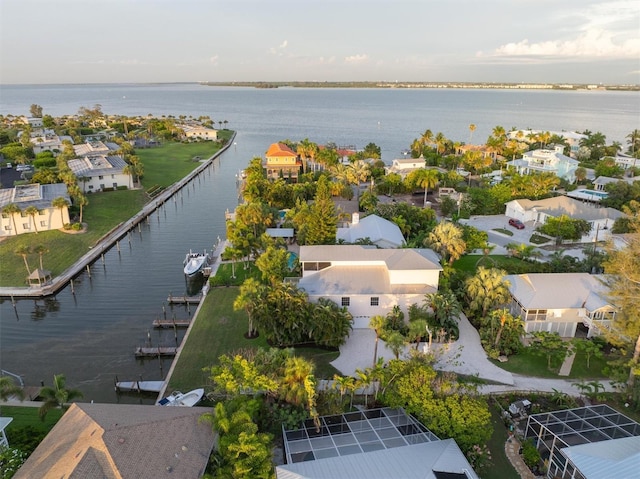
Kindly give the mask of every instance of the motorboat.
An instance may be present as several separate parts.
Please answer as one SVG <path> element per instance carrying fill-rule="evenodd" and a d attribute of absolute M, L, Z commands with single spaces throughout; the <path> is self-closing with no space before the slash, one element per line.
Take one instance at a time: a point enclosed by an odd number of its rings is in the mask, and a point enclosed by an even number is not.
<path fill-rule="evenodd" d="M 208 262 L 209 256 L 205 249 L 204 253 L 194 253 L 190 250 L 188 254 L 187 254 L 183 263 L 184 267 L 184 273 L 188 276 L 192 276 L 199 272 Z"/>
<path fill-rule="evenodd" d="M 195 389 L 186 393 L 182 393 L 179 391 L 173 391 L 170 395 L 163 398 L 156 403 L 156 405 L 167 406 L 188 407 L 192 407 L 200 401 L 204 395 L 204 391 L 203 387 L 198 389 Z"/>

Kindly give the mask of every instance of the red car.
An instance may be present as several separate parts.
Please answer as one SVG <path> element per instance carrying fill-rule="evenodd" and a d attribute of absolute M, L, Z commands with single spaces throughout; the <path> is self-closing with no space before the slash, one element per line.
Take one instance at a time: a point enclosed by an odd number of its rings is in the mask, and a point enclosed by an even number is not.
<path fill-rule="evenodd" d="M 524 229 L 525 227 L 525 226 L 521 221 L 517 219 L 511 218 L 508 222 L 509 224 L 517 229 Z"/>

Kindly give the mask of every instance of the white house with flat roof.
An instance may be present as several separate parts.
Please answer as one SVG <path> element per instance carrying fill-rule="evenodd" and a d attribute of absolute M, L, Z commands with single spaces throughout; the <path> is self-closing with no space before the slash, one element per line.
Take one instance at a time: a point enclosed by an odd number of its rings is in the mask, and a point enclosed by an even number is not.
<path fill-rule="evenodd" d="M 187 125 L 183 124 L 178 126 L 184 131 L 185 138 L 189 139 L 212 140 L 217 140 L 217 130 L 205 127 L 201 125 Z"/>
<path fill-rule="evenodd" d="M 516 140 L 528 143 L 532 142 L 536 135 L 543 133 L 550 133 L 548 134 L 564 138 L 569 146 L 570 150 L 570 156 L 575 157 L 576 156 L 580 146 L 580 141 L 589 137 L 583 134 L 572 131 L 556 131 L 534 130 L 514 130 L 507 132 L 507 137 L 510 139 Z"/>
<path fill-rule="evenodd" d="M 589 337 L 599 334 L 600 330 L 606 328 L 615 317 L 617 309 L 606 298 L 607 288 L 603 282 L 604 276 L 585 273 L 531 273 L 505 276 L 503 280 L 508 281 L 511 298 L 509 309 L 514 316 L 522 318 L 527 333 L 539 331 L 556 332 L 562 337 L 575 337 L 577 331 L 582 330 Z"/>
<path fill-rule="evenodd" d="M 31 184 L 15 186 L 14 188 L 0 189 L 0 201 L 1 221 L 0 238 L 27 233 L 37 232 L 60 229 L 69 222 L 68 206 L 60 208 L 53 205 L 55 199 L 61 197 L 71 204 L 69 195 L 65 184 L 59 184 Z M 25 212 L 31 205 L 39 211 L 37 215 L 31 216 Z M 18 208 L 15 212 L 10 212 L 10 204 Z"/>
<path fill-rule="evenodd" d="M 617 218 L 626 217 L 624 213 L 612 208 L 599 207 L 593 204 L 565 196 L 559 196 L 540 200 L 518 199 L 506 203 L 505 216 L 521 220 L 523 223 L 533 221 L 535 226 L 544 224 L 548 217 L 558 217 L 565 215 L 575 219 L 583 219 L 592 225 L 591 231 L 581 238 L 580 242 L 593 242 L 597 238 L 601 241 L 610 238 L 610 229 Z"/>
<path fill-rule="evenodd" d="M 438 167 L 426 167 L 425 160 L 423 156 L 418 157 L 420 158 L 394 159 L 390 166 L 385 167 L 386 174 L 395 173 L 399 174 L 403 179 L 410 173 L 416 170 L 423 169 L 435 169 L 441 173 L 446 173 L 446 170 Z"/>
<path fill-rule="evenodd" d="M 30 141 L 32 145 L 34 153 L 37 154 L 46 151 L 51 151 L 56 157 L 58 153 L 63 151 L 64 146 L 63 143 L 65 140 L 73 143 L 73 140 L 71 136 L 59 136 L 55 134 L 46 134 L 41 136 L 32 137 Z"/>
<path fill-rule="evenodd" d="M 521 158 L 506 162 L 507 165 L 515 169 L 519 174 L 524 175 L 532 173 L 552 173 L 559 177 L 564 179 L 571 183 L 575 182 L 575 172 L 579 165 L 579 162 L 563 154 L 564 147 L 561 145 L 557 145 L 552 149 L 541 149 L 525 152 Z"/>
<path fill-rule="evenodd" d="M 640 159 L 636 158 L 632 156 L 621 153 L 618 153 L 614 156 L 605 156 L 599 160 L 604 160 L 610 158 L 614 160 L 616 165 L 626 170 L 627 169 L 633 167 L 640 167 Z"/>
<path fill-rule="evenodd" d="M 325 297 L 348 309 L 354 318 L 354 328 L 368 328 L 370 316 L 387 314 L 394 306 L 399 306 L 406 316 L 410 304 L 423 302 L 425 294 L 437 291 L 442 268 L 438 256 L 431 249 L 380 249 L 374 246 L 346 245 L 320 245 L 318 246 L 301 246 L 299 258 L 302 274 L 297 286 L 305 290 L 311 301 L 316 301 L 321 297 Z"/>

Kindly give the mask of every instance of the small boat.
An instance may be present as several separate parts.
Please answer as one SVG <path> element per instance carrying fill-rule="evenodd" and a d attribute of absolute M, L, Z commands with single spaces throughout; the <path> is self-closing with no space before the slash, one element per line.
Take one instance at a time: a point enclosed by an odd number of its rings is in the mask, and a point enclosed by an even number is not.
<path fill-rule="evenodd" d="M 145 392 L 153 392 L 158 393 L 161 391 L 165 381 L 147 381 L 141 380 L 139 381 L 116 381 L 115 386 L 116 391 L 120 392 L 122 391 Z"/>
<path fill-rule="evenodd" d="M 199 388 L 184 394 L 178 391 L 175 391 L 168 396 L 158 401 L 155 405 L 168 406 L 187 407 L 191 407 L 198 403 L 202 398 L 204 394 L 204 388 Z"/>
<path fill-rule="evenodd" d="M 190 250 L 191 251 L 187 254 L 183 263 L 184 267 L 184 273 L 188 276 L 192 276 L 199 272 L 209 260 L 209 256 L 206 252 L 202 253 L 194 253 Z"/>

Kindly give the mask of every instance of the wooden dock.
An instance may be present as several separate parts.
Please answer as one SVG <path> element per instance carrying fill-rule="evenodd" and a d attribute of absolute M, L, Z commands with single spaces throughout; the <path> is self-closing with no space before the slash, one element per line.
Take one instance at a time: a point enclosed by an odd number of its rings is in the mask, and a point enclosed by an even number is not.
<path fill-rule="evenodd" d="M 185 328 L 188 328 L 191 322 L 191 319 L 155 319 L 153 322 L 153 327 L 157 329 Z"/>
<path fill-rule="evenodd" d="M 138 347 L 135 352 L 135 357 L 168 357 L 175 356 L 177 353 L 178 347 L 173 346 L 171 347 L 161 347 Z"/>
<path fill-rule="evenodd" d="M 195 296 L 174 296 L 170 294 L 167 299 L 168 304 L 199 304 L 202 299 L 202 294 Z"/>

